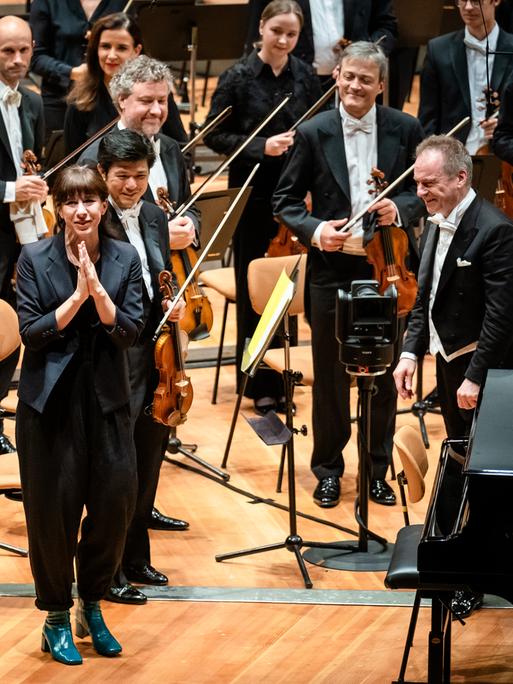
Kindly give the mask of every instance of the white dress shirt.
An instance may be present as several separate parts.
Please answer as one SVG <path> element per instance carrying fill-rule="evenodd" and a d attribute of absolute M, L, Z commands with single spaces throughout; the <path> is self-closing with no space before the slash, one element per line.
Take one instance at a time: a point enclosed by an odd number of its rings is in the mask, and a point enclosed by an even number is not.
<path fill-rule="evenodd" d="M 12 89 L 4 83 L 0 81 L 0 111 L 4 121 L 11 149 L 12 157 L 16 166 L 17 178 L 24 174 L 21 166 L 21 162 L 23 154 L 23 146 L 21 124 L 19 114 L 19 104 L 21 101 L 21 95 L 17 90 L 17 86 L 14 90 L 19 96 L 17 103 L 13 102 L 8 104 L 5 100 L 12 91 Z M 15 181 L 7 181 L 3 203 L 15 202 Z"/>
<path fill-rule="evenodd" d="M 471 108 L 472 125 L 465 143 L 469 154 L 475 154 L 479 148 L 487 142 L 479 122 L 485 118 L 486 112 L 485 90 L 487 86 L 486 69 L 486 39 L 480 40 L 471 35 L 466 26 L 464 40 L 466 47 L 466 51 Z M 488 67 L 490 78 L 493 70 L 495 52 L 500 29 L 496 23 L 488 36 L 489 51 L 488 60 Z"/>
<path fill-rule="evenodd" d="M 356 119 L 347 113 L 341 103 L 339 109 L 342 121 L 343 136 L 350 190 L 351 208 L 351 217 L 369 205 L 371 199 L 368 182 L 372 168 L 377 166 L 377 132 L 376 109 L 375 105 L 360 119 Z M 344 243 L 343 249 L 345 253 L 365 256 L 365 251 L 363 245 L 363 222 L 361 220 L 351 228 L 351 235 Z M 312 245 L 320 248 L 320 235 L 326 222 L 322 222 L 317 228 L 312 239 Z"/>
<path fill-rule="evenodd" d="M 314 48 L 314 57 L 313 66 L 319 75 L 330 75 L 337 62 L 337 56 L 334 52 L 333 49 L 344 35 L 345 25 L 343 3 L 339 0 L 309 0 L 312 23 Z"/>
<path fill-rule="evenodd" d="M 447 363 L 464 354 L 474 351 L 477 347 L 477 340 L 448 355 L 445 351 L 432 319 L 432 309 L 436 296 L 441 274 L 452 240 L 464 214 L 476 196 L 475 192 L 471 187 L 463 200 L 454 208 L 446 218 L 441 214 L 436 214 L 427 220 L 439 226 L 439 235 L 433 265 L 432 281 L 429 299 L 428 313 L 429 333 L 429 352 L 434 357 L 439 352 Z M 416 360 L 417 356 L 409 352 L 403 352 L 400 357 Z"/>
<path fill-rule="evenodd" d="M 154 294 L 146 249 L 139 222 L 139 214 L 142 203 L 141 201 L 129 209 L 120 209 L 113 199 L 109 195 L 109 201 L 115 210 L 124 228 L 130 243 L 134 246 L 138 253 L 141 261 L 143 278 L 149 298 L 153 302 Z"/>

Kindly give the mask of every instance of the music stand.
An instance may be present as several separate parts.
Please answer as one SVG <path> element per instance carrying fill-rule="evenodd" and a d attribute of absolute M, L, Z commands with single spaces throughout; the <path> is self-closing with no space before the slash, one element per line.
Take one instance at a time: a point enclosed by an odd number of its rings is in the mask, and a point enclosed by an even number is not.
<path fill-rule="evenodd" d="M 153 57 L 167 62 L 184 60 L 189 55 L 191 88 L 190 103 L 190 139 L 198 132 L 195 120 L 196 106 L 196 63 L 198 59 L 208 60 L 219 59 L 237 60 L 243 54 L 248 16 L 248 6 L 243 4 L 225 5 L 196 5 L 192 2 L 182 0 L 178 2 L 137 2 L 138 20 L 144 40 L 146 52 Z M 193 148 L 191 155 L 191 169 L 194 169 L 195 152 Z"/>
<path fill-rule="evenodd" d="M 201 214 L 201 242 L 208 243 L 231 203 L 241 189 L 237 187 L 211 191 L 203 193 L 195 203 Z M 233 235 L 252 190 L 252 186 L 248 186 L 231 214 L 227 224 L 214 241 L 203 263 L 222 259 L 228 248 Z"/>
<path fill-rule="evenodd" d="M 445 0 L 435 0 L 429 3 L 424 0 L 394 0 L 394 8 L 398 24 L 398 43 L 397 47 L 404 48 L 416 48 L 427 43 L 431 38 L 441 35 L 444 10 Z M 422 21 L 419 21 L 419 17 L 422 17 Z"/>
<path fill-rule="evenodd" d="M 296 290 L 298 271 L 301 257 L 300 256 L 289 278 L 283 271 L 271 295 L 251 340 L 245 351 L 242 364 L 243 377 L 232 422 L 230 440 L 233 433 L 234 425 L 248 378 L 254 376 L 278 328 L 283 320 L 285 367 L 283 374 L 287 409 L 286 430 L 287 439 L 286 443 L 289 509 L 289 533 L 284 541 L 276 543 L 223 554 L 215 555 L 216 562 L 281 549 L 285 549 L 294 553 L 306 588 L 310 590 L 313 586 L 300 550 L 304 547 L 317 547 L 339 549 L 339 545 L 319 542 L 304 541 L 297 531 L 297 513 L 295 483 L 294 429 L 293 422 L 293 395 L 294 387 L 300 380 L 297 373 L 290 369 L 290 343 L 288 310 Z M 274 416 L 275 420 L 279 421 L 278 417 Z"/>

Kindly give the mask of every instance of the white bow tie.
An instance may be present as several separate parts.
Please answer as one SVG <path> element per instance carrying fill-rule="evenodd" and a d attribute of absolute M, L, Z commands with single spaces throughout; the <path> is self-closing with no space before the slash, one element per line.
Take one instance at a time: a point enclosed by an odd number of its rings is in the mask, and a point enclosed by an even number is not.
<path fill-rule="evenodd" d="M 21 95 L 18 91 L 8 87 L 5 91 L 3 95 L 3 100 L 6 105 L 14 105 L 17 107 L 19 107 L 21 103 Z"/>
<path fill-rule="evenodd" d="M 121 221 L 124 222 L 128 221 L 130 219 L 134 219 L 138 220 L 142 204 L 142 201 L 140 201 L 135 205 L 127 209 L 119 209 L 118 214 Z"/>
<path fill-rule="evenodd" d="M 440 213 L 436 213 L 435 215 L 431 216 L 428 220 L 432 223 L 439 226 L 440 230 L 445 230 L 448 232 L 453 233 L 457 230 L 457 226 L 453 223 L 449 221 Z"/>
<path fill-rule="evenodd" d="M 372 132 L 372 122 L 366 122 L 359 120 L 344 118 L 343 122 L 343 126 L 344 132 L 348 135 L 352 135 L 355 133 L 360 131 L 369 134 Z"/>
<path fill-rule="evenodd" d="M 486 56 L 486 48 L 484 44 L 471 37 L 464 37 L 464 43 L 467 48 L 474 50 L 481 54 L 481 55 Z"/>
<path fill-rule="evenodd" d="M 152 139 L 151 141 L 154 149 L 155 155 L 158 157 L 160 155 L 160 151 L 161 143 L 160 139 Z"/>

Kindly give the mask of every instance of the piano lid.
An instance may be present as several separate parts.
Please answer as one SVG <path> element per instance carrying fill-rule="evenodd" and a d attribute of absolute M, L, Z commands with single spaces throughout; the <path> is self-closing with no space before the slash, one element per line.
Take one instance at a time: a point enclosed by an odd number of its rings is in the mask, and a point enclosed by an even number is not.
<path fill-rule="evenodd" d="M 464 469 L 465 473 L 472 476 L 477 475 L 513 476 L 513 370 L 492 369 L 488 372 L 478 413 L 476 417 L 471 440 Z"/>

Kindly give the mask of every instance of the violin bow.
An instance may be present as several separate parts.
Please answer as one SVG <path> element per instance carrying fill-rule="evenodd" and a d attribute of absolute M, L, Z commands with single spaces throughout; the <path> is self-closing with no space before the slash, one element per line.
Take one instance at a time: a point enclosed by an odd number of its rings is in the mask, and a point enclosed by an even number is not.
<path fill-rule="evenodd" d="M 334 83 L 295 123 L 290 127 L 289 131 L 293 131 L 304 121 L 310 118 L 330 99 L 333 94 L 337 89 L 337 83 Z"/>
<path fill-rule="evenodd" d="M 172 311 L 194 277 L 196 272 L 208 254 L 211 247 L 217 237 L 230 217 L 253 178 L 260 165 L 258 162 L 253 168 L 245 182 L 230 205 L 212 236 L 198 258 L 191 270 L 188 276 L 179 290 L 168 309 L 161 320 L 157 328 L 153 337 L 153 341 L 156 341 L 163 327 L 167 321 Z"/>
<path fill-rule="evenodd" d="M 202 138 L 226 118 L 230 114 L 232 110 L 232 106 L 230 105 L 219 114 L 207 125 L 202 127 L 193 139 L 190 140 L 181 150 L 183 154 L 184 154 L 197 144 Z"/>
<path fill-rule="evenodd" d="M 346 232 L 352 228 L 368 211 L 372 206 L 384 198 L 408 176 L 413 170 L 415 164 L 412 164 L 409 168 L 404 171 L 399 177 L 392 182 L 375 198 L 369 204 L 369 205 L 356 214 L 349 222 L 340 229 L 342 232 Z M 470 117 L 468 116 L 463 119 L 452 129 L 445 135 L 450 136 L 453 135 L 470 121 Z"/>
<path fill-rule="evenodd" d="M 290 95 L 284 98 L 277 107 L 273 109 L 269 115 L 260 123 L 246 139 L 201 185 L 190 198 L 177 209 L 175 214 L 175 218 L 182 216 L 211 184 L 229 165 L 258 134 L 267 124 L 285 105 L 290 100 Z"/>
<path fill-rule="evenodd" d="M 43 174 L 42 179 L 45 180 L 63 166 L 67 164 L 67 162 L 77 155 L 112 128 L 118 122 L 120 117 L 118 116 L 94 134 L 87 140 L 69 154 L 50 169 Z"/>

